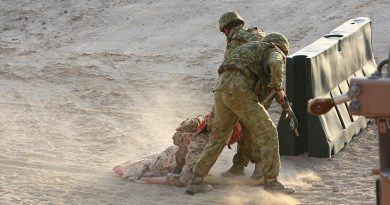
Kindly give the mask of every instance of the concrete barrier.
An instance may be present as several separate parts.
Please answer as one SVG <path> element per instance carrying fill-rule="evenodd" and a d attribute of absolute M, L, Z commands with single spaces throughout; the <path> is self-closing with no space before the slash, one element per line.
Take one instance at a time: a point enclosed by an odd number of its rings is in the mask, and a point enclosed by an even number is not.
<path fill-rule="evenodd" d="M 369 76 L 375 71 L 376 65 L 373 54 L 372 45 L 372 37 L 371 22 L 370 18 L 360 17 L 354 19 L 350 19 L 326 35 L 304 48 L 288 56 L 286 64 L 286 92 L 289 99 L 293 105 L 293 109 L 299 121 L 299 129 L 300 136 L 296 137 L 293 132 L 289 127 L 288 122 L 281 117 L 277 126 L 279 135 L 280 149 L 281 155 L 296 155 L 308 152 L 309 156 L 316 157 L 328 157 L 339 152 L 361 129 L 367 127 L 367 120 L 363 117 L 349 116 L 347 104 L 341 104 L 334 108 L 326 114 L 321 116 L 314 116 L 307 113 L 307 100 L 317 97 L 331 97 L 339 95 L 348 91 L 349 87 L 349 78 L 357 76 Z"/>

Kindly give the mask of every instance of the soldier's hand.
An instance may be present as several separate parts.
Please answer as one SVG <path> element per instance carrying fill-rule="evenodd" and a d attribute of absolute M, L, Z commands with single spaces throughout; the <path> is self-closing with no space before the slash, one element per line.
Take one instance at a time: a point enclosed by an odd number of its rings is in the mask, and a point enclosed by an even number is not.
<path fill-rule="evenodd" d="M 275 92 L 278 99 L 277 102 L 279 102 L 281 104 L 285 104 L 285 99 L 286 95 L 283 88 L 279 88 L 281 89 L 274 89 L 274 93 Z"/>

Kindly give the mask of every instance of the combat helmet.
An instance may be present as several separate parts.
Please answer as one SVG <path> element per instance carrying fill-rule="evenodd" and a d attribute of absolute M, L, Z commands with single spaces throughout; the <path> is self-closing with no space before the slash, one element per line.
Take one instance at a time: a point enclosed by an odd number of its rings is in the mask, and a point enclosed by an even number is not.
<path fill-rule="evenodd" d="M 288 53 L 289 47 L 289 43 L 286 37 L 283 35 L 279 33 L 271 33 L 267 35 L 266 35 L 263 40 L 267 42 L 269 42 L 274 43 L 286 56 Z"/>
<path fill-rule="evenodd" d="M 233 24 L 244 24 L 244 19 L 240 16 L 238 12 L 234 11 L 232 12 L 227 12 L 222 15 L 219 20 L 219 30 L 222 32 L 225 27 L 230 25 Z"/>

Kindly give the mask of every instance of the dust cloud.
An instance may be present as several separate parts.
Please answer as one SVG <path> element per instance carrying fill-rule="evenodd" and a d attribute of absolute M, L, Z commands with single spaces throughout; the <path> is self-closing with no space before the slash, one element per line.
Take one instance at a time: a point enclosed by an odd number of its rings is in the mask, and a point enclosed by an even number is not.
<path fill-rule="evenodd" d="M 370 174 L 370 169 L 379 165 L 376 128 L 371 126 L 358 135 L 338 154 L 331 159 L 318 159 L 303 155 L 291 157 L 282 156 L 281 181 L 296 187 L 297 192 L 290 196 L 265 192 L 261 187 L 244 185 L 216 186 L 212 192 L 191 196 L 185 195 L 182 187 L 136 184 L 117 177 L 111 168 L 126 161 L 158 153 L 172 144 L 172 136 L 176 127 L 187 118 L 208 112 L 213 104 L 213 86 L 218 76 L 217 71 L 224 54 L 226 39 L 218 30 L 218 18 L 226 11 L 237 10 L 245 18 L 247 27 L 256 26 L 268 32 L 284 33 L 291 43 L 291 54 L 326 34 L 348 19 L 365 15 L 372 19 L 374 52 L 377 61 L 388 57 L 388 13 L 390 6 L 387 1 L 375 0 L 330 0 L 322 2 L 320 7 L 318 1 L 244 1 L 112 0 L 44 1 L 2 0 L 0 4 L 0 172 L 0 204 L 113 204 L 117 205 L 138 204 L 174 204 L 179 201 L 190 204 L 375 204 L 375 177 Z M 216 176 L 228 169 L 235 152 L 234 148 L 224 150 L 210 174 Z M 270 110 L 271 117 L 276 123 L 280 115 L 280 108 L 274 105 Z M 246 168 L 246 179 L 252 174 L 253 164 Z"/>

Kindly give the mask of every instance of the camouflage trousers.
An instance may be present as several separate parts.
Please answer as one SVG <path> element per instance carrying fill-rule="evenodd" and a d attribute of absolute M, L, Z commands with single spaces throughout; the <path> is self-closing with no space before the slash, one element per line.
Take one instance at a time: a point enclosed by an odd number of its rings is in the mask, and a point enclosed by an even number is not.
<path fill-rule="evenodd" d="M 208 174 L 211 168 L 215 163 L 218 157 L 229 140 L 233 129 L 239 119 L 248 129 L 253 135 L 253 140 L 251 140 L 251 154 L 254 158 L 261 159 L 262 165 L 262 173 L 265 178 L 274 178 L 278 176 L 280 171 L 280 164 L 279 147 L 276 127 L 270 118 L 268 113 L 264 107 L 258 102 L 256 94 L 252 90 L 240 88 L 242 89 L 228 90 L 218 90 L 214 92 L 215 108 L 215 112 L 211 119 L 209 127 L 209 140 L 199 159 L 195 165 L 193 170 L 194 174 L 204 177 Z"/>
<path fill-rule="evenodd" d="M 249 161 L 253 163 L 257 163 L 262 161 L 261 160 L 260 155 L 254 153 L 252 150 L 257 147 L 256 143 L 256 139 L 253 133 L 251 133 L 249 129 L 246 127 L 244 123 L 240 122 L 240 124 L 242 128 L 242 137 L 237 143 L 237 153 L 234 155 L 233 160 L 233 164 L 242 166 L 246 167 L 248 165 Z M 271 101 L 264 104 L 262 104 L 266 110 L 269 108 L 272 102 L 273 101 Z"/>

